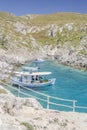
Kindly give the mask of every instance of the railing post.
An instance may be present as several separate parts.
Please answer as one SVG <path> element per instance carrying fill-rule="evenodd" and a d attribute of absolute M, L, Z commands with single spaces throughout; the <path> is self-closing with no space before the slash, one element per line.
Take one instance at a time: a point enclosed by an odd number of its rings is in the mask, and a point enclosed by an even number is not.
<path fill-rule="evenodd" d="M 47 109 L 49 109 L 49 96 L 47 96 Z"/>
<path fill-rule="evenodd" d="M 18 85 L 18 97 L 20 97 L 20 85 Z"/>
<path fill-rule="evenodd" d="M 75 112 L 75 103 L 76 101 L 74 99 L 73 104 L 73 112 Z"/>

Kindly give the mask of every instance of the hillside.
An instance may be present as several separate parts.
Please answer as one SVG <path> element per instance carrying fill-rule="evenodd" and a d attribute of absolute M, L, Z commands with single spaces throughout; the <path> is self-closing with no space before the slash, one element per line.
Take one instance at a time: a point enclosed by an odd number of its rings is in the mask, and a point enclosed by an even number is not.
<path fill-rule="evenodd" d="M 58 61 L 59 62 L 66 65 L 74 66 L 79 68 L 79 67 L 87 69 L 87 20 L 87 16 L 86 14 L 68 13 L 59 13 L 48 15 L 34 15 L 16 16 L 12 14 L 4 12 L 0 12 L 0 58 L 1 66 L 0 68 L 2 68 L 2 66 L 6 67 L 6 65 L 11 67 L 13 67 L 11 65 L 22 63 L 26 61 L 30 60 L 33 58 L 41 57 L 54 56 Z M 1 64 L 6 64 L 4 65 Z"/>

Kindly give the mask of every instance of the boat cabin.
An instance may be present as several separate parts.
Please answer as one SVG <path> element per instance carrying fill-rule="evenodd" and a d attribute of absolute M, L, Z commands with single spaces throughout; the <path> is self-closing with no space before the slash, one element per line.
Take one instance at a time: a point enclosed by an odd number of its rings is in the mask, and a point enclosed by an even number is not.
<path fill-rule="evenodd" d="M 16 76 L 20 82 L 32 83 L 36 82 L 40 82 L 40 83 L 44 81 L 45 81 L 47 80 L 43 78 L 44 75 L 48 75 L 52 73 L 50 72 L 34 72 L 30 73 L 26 72 L 15 72 Z"/>

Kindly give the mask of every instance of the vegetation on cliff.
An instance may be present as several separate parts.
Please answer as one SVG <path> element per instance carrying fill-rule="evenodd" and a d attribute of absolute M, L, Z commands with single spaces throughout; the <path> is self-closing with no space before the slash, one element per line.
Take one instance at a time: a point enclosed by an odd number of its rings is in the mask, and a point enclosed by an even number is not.
<path fill-rule="evenodd" d="M 24 61 L 29 60 L 29 58 L 33 56 L 37 56 L 36 54 L 44 56 L 49 55 L 53 55 L 62 63 L 71 65 L 76 66 L 87 67 L 87 63 L 86 65 L 85 60 L 87 57 L 87 16 L 86 14 L 66 13 L 59 13 L 47 15 L 33 15 L 19 16 L 19 17 L 12 14 L 7 13 L 3 12 L 0 12 L 0 51 L 4 50 L 4 54 L 6 54 L 5 56 L 12 54 L 13 60 L 15 56 L 16 58 L 16 60 L 23 59 L 23 57 L 25 57 Z M 81 66 L 81 62 L 83 63 Z M 67 56 L 66 58 L 64 57 Z"/>

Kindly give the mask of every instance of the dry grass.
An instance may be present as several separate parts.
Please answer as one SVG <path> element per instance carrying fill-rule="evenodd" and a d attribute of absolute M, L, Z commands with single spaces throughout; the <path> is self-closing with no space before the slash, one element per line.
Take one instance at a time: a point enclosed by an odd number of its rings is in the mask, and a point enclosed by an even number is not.
<path fill-rule="evenodd" d="M 31 19 L 21 18 L 23 17 L 18 17 L 14 15 L 8 13 L 0 12 L 0 26 L 1 24 L 0 32 L 3 32 L 3 35 L 8 36 L 9 38 L 7 41 L 3 40 L 3 37 L 0 41 L 0 48 L 4 48 L 7 47 L 7 43 L 11 43 L 10 44 L 13 48 L 13 44 L 15 49 L 16 45 L 18 47 L 31 48 L 32 46 L 32 44 L 29 38 L 30 36 L 30 34 L 23 35 L 22 33 L 16 31 L 14 25 L 15 22 L 19 22 L 24 23 L 25 27 L 28 26 L 34 26 L 32 25 L 39 27 L 37 26 L 41 27 L 52 24 L 55 24 L 59 26 L 60 27 L 65 27 L 62 25 L 65 25 L 67 23 L 74 23 L 74 26 L 78 29 L 77 31 L 71 30 L 72 31 L 67 30 L 67 29 L 60 33 L 58 31 L 57 36 L 53 37 L 47 35 L 48 29 L 46 29 L 37 33 L 32 33 L 32 35 L 40 45 L 44 46 L 45 45 L 50 45 L 54 46 L 60 44 L 61 46 L 62 47 L 65 43 L 69 41 L 70 44 L 75 47 L 79 45 L 81 39 L 79 38 L 84 37 L 87 35 L 87 29 L 85 32 L 81 32 L 81 27 L 83 27 L 87 22 L 87 16 L 86 14 L 68 13 L 59 13 L 47 15 L 39 15 L 36 17 L 30 20 Z"/>
<path fill-rule="evenodd" d="M 63 25 L 68 22 L 69 23 L 85 24 L 87 23 L 87 15 L 86 14 L 82 14 L 70 13 L 55 13 L 57 14 L 46 15 L 42 15 L 38 16 L 35 18 L 31 20 L 32 25 L 42 26 L 48 24 L 49 23 L 50 24 L 54 24 Z"/>

